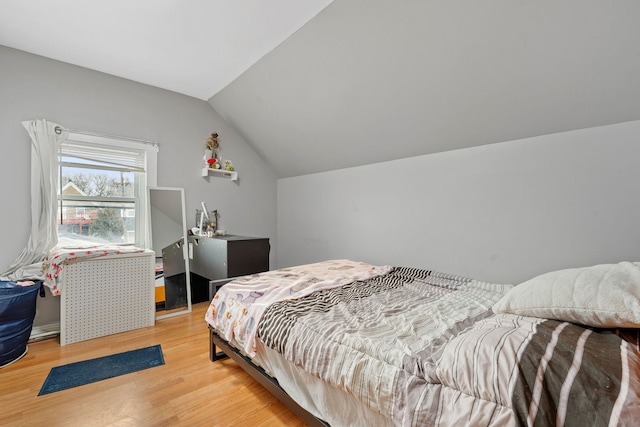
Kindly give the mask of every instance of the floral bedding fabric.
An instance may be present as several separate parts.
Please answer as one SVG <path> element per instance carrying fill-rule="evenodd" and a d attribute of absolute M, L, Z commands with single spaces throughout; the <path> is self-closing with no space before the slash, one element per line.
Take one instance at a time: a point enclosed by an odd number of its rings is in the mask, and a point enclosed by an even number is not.
<path fill-rule="evenodd" d="M 332 260 L 322 262 L 298 266 L 251 275 L 235 280 L 221 287 L 214 297 L 204 319 L 225 339 L 231 342 L 251 357 L 255 356 L 256 344 L 255 339 L 256 327 L 267 307 L 274 302 L 285 300 L 294 300 L 318 290 L 335 288 L 359 280 L 365 280 L 390 272 L 391 266 L 375 266 L 367 263 L 348 260 Z"/>
<path fill-rule="evenodd" d="M 144 252 L 144 249 L 132 246 L 102 245 L 79 244 L 77 245 L 54 248 L 45 259 L 43 263 L 43 271 L 45 274 L 44 284 L 49 287 L 53 295 L 60 296 L 61 290 L 60 275 L 67 263 L 110 255 L 114 255 Z"/>

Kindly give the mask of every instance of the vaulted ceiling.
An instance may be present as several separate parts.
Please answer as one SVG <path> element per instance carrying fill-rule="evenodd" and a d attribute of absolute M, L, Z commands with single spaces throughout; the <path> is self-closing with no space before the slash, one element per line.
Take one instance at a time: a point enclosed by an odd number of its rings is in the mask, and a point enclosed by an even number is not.
<path fill-rule="evenodd" d="M 131 79 L 205 100 L 246 139 L 280 177 L 289 177 L 564 131 L 640 119 L 640 2 L 633 0 L 542 0 L 534 2 L 508 0 L 470 1 L 466 0 L 394 1 L 348 0 L 269 1 L 155 0 L 86 2 L 81 0 L 36 1 L 2 0 L 0 4 L 0 44 Z"/>
<path fill-rule="evenodd" d="M 206 100 L 225 86 L 292 34 L 327 5 L 332 0 L 233 0 L 99 0 L 95 1 L 75 0 L 1 0 L 0 5 L 0 44 L 39 55 L 88 68 Z"/>
<path fill-rule="evenodd" d="M 295 176 L 565 131 L 640 119 L 640 1 L 561 0 L 413 1 L 336 0 L 303 27 L 212 98 L 209 103 L 251 143 L 281 177 Z"/>

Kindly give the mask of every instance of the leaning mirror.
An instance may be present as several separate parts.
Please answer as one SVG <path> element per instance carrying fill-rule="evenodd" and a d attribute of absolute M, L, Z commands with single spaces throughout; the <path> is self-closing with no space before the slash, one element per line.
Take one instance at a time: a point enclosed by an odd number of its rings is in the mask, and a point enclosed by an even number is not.
<path fill-rule="evenodd" d="M 156 252 L 156 284 L 155 288 L 156 308 L 156 319 L 164 318 L 191 312 L 191 303 L 190 274 L 187 247 L 187 234 L 184 189 L 180 188 L 157 187 L 148 189 L 149 198 L 150 248 Z"/>

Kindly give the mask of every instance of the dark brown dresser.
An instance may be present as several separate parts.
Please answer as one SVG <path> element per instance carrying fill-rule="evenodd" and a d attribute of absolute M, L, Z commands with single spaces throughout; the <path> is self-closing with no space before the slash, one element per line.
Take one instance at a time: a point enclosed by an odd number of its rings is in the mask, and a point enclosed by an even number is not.
<path fill-rule="evenodd" d="M 261 272 L 269 270 L 269 262 L 270 244 L 268 238 L 261 238 L 231 235 L 213 237 L 193 236 L 188 236 L 191 279 L 191 296 L 192 304 L 209 300 L 211 296 L 209 282 L 224 279 Z"/>

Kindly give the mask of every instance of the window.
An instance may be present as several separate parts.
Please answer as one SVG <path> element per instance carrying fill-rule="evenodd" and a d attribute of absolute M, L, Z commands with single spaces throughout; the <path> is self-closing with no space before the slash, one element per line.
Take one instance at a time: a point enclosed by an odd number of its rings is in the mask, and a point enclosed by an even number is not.
<path fill-rule="evenodd" d="M 155 186 L 155 167 L 157 147 L 155 144 L 113 138 L 71 133 L 67 139 L 61 143 L 59 152 L 58 217 L 58 238 L 63 241 L 68 238 L 106 244 L 129 244 L 139 246 L 146 246 L 146 210 L 147 186 Z"/>

